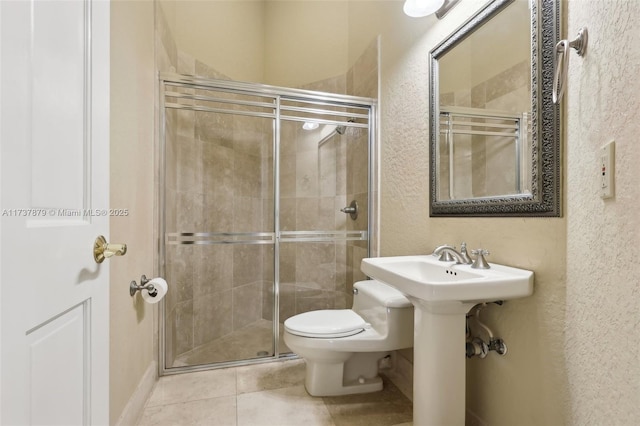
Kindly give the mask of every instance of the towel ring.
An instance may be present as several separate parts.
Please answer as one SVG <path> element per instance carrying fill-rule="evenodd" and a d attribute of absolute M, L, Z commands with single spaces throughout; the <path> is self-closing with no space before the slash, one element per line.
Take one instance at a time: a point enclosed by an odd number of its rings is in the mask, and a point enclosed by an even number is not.
<path fill-rule="evenodd" d="M 586 27 L 581 27 L 575 40 L 570 41 L 566 39 L 561 40 L 557 43 L 555 48 L 557 56 L 556 64 L 556 68 L 554 76 L 553 89 L 553 104 L 559 104 L 563 96 L 566 86 L 566 82 L 568 71 L 569 58 L 570 48 L 574 48 L 579 56 L 583 56 L 585 54 L 588 41 L 588 32 Z"/>

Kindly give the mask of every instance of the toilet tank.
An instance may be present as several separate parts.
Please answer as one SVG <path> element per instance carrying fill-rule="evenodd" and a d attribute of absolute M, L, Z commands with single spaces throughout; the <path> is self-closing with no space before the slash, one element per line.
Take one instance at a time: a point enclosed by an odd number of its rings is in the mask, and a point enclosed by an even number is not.
<path fill-rule="evenodd" d="M 354 283 L 354 294 L 352 310 L 357 313 L 384 337 L 383 338 L 396 341 L 394 345 L 400 348 L 413 346 L 413 305 L 401 292 L 377 280 L 365 280 Z"/>

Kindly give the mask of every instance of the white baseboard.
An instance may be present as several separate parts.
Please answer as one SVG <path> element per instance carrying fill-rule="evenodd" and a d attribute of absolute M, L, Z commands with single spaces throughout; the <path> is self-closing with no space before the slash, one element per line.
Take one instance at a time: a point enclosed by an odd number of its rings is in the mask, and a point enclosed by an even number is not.
<path fill-rule="evenodd" d="M 125 407 L 119 418 L 115 423 L 115 426 L 135 426 L 141 418 L 146 402 L 152 391 L 158 378 L 158 373 L 157 364 L 154 360 L 149 366 L 145 372 L 138 385 Z"/>

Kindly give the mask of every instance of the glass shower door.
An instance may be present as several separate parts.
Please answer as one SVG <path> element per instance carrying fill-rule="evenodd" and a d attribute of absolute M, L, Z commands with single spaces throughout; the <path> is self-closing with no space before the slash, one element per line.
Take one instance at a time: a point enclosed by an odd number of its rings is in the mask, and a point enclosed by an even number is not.
<path fill-rule="evenodd" d="M 256 96 L 235 92 L 207 90 L 176 85 L 166 99 L 164 213 L 165 276 L 171 287 L 164 306 L 165 368 L 186 367 L 274 356 L 272 315 L 274 262 L 273 169 L 274 131 L 273 98 Z"/>

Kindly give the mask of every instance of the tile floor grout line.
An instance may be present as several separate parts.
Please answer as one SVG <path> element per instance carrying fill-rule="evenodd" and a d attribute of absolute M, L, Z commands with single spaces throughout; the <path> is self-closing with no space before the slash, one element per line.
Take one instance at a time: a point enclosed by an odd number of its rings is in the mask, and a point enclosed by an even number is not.
<path fill-rule="evenodd" d="M 185 404 L 202 401 L 219 399 L 222 398 L 237 397 L 237 395 L 229 394 L 227 395 L 222 395 L 210 397 L 191 399 L 181 401 L 177 400 L 178 401 L 165 402 L 155 405 L 149 406 L 145 406 L 145 408 L 154 408 L 167 406 L 174 405 Z"/>

